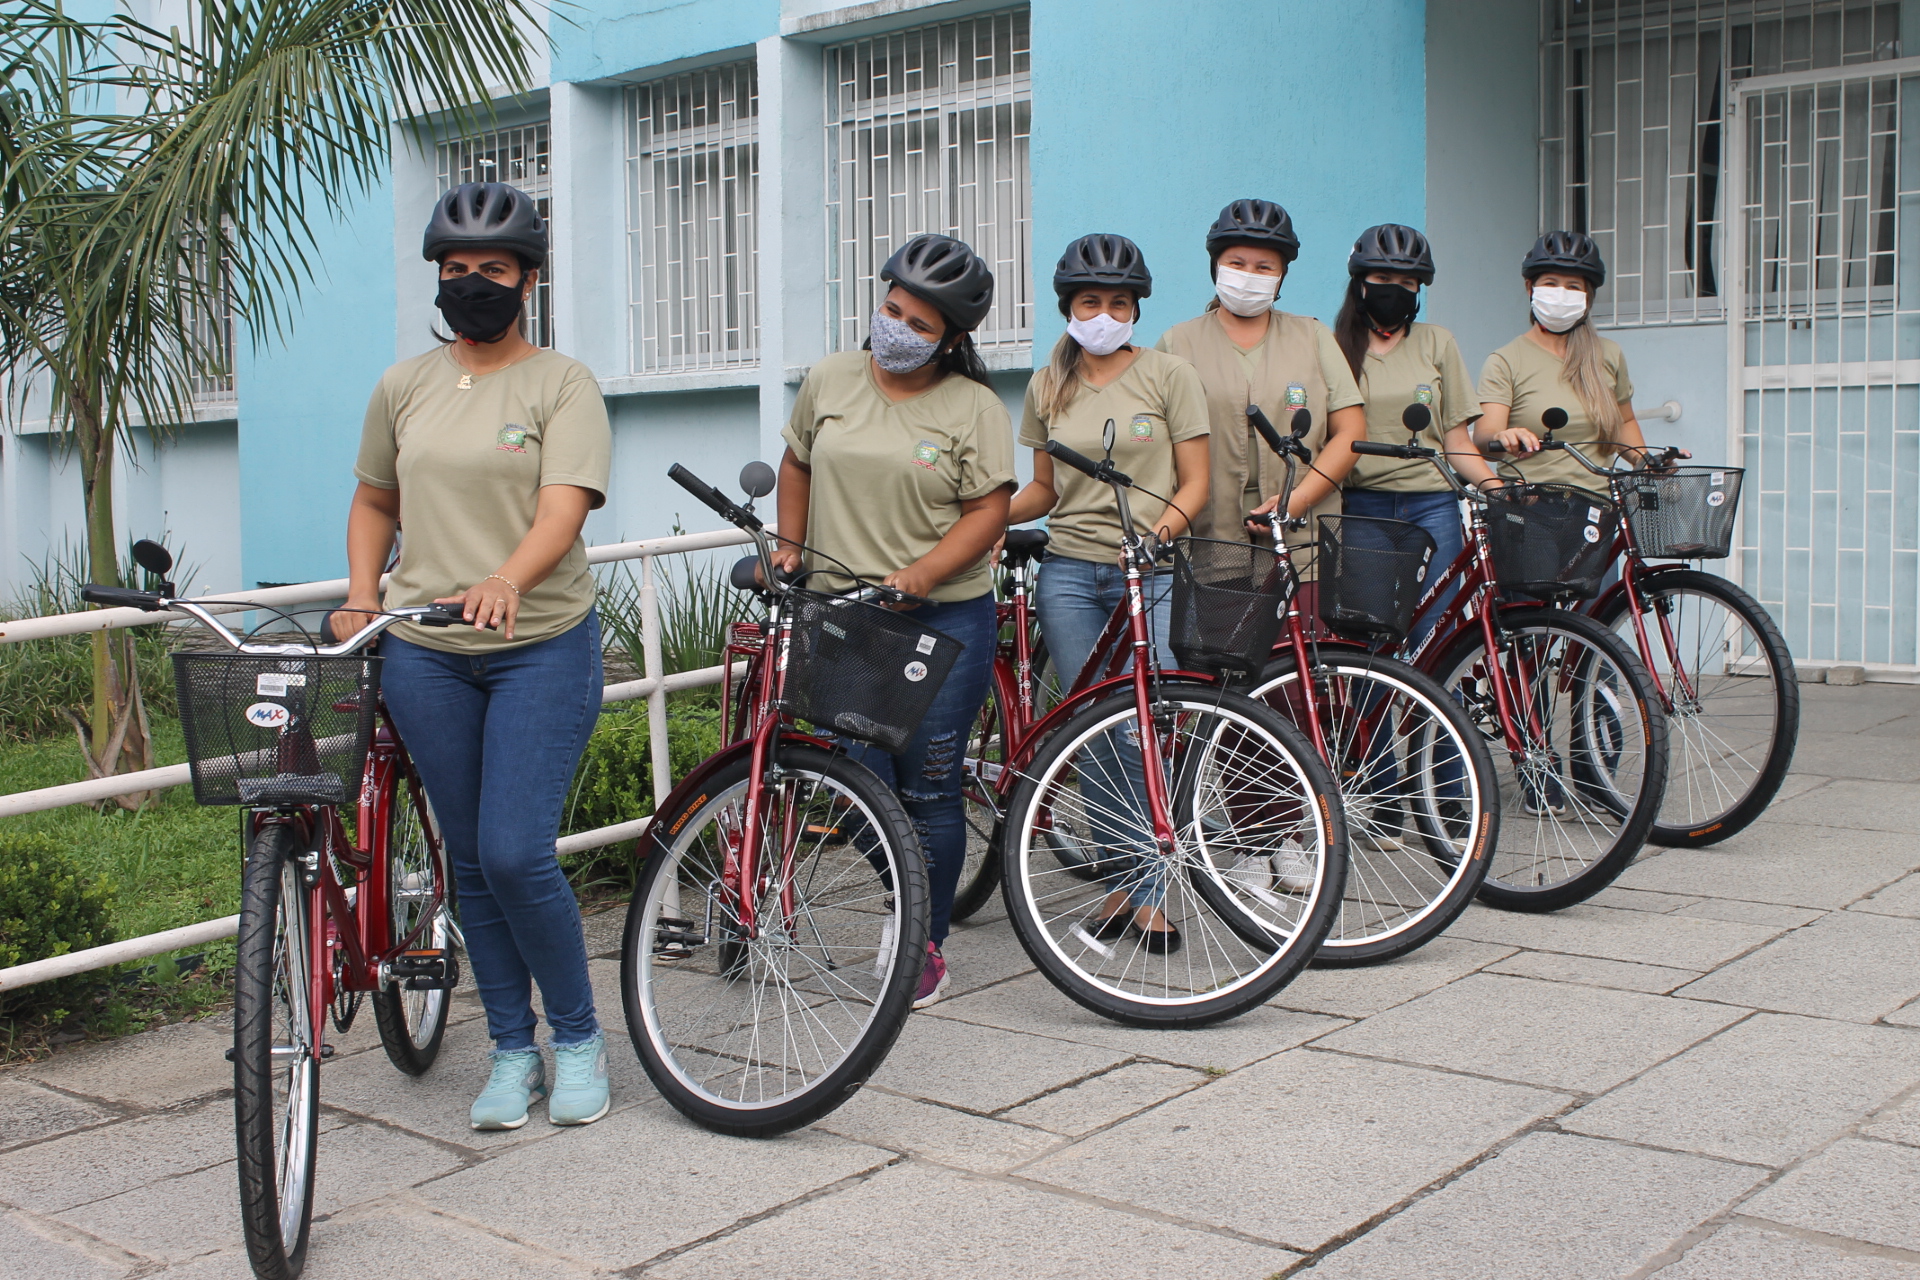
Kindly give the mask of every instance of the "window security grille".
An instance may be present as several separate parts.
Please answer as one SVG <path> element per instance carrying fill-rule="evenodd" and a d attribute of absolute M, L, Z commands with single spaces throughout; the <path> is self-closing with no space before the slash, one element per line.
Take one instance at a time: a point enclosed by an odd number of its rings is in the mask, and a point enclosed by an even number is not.
<path fill-rule="evenodd" d="M 541 121 L 440 144 L 437 149 L 439 190 L 443 193 L 465 182 L 499 181 L 514 186 L 533 198 L 540 216 L 547 221 L 550 244 L 556 238 L 552 222 L 552 184 L 548 122 Z M 551 348 L 554 342 L 552 256 L 542 269 L 527 312 L 527 338 L 537 346 Z"/>
<path fill-rule="evenodd" d="M 832 348 L 857 349 L 865 339 L 869 316 L 886 293 L 876 274 L 889 255 L 915 235 L 932 230 L 964 240 L 992 266 L 996 282 L 994 309 L 974 334 L 982 348 L 1016 348 L 1032 341 L 1029 144 L 1031 113 L 1029 13 L 1021 9 L 855 41 L 829 49 L 826 65 L 828 296 Z"/>
<path fill-rule="evenodd" d="M 194 276 L 198 277 L 191 303 L 191 320 L 197 347 L 217 354 L 218 368 L 193 375 L 190 380 L 193 399 L 198 403 L 213 405 L 235 403 L 237 396 L 232 364 L 234 331 L 230 274 L 223 254 L 215 278 L 214 251 L 207 237 L 196 234 L 193 249 Z"/>
<path fill-rule="evenodd" d="M 629 89 L 628 191 L 632 368 L 635 373 L 750 365 L 758 360 L 757 255 L 758 149 L 757 77 L 754 63 L 744 62 L 664 79 Z"/>
<path fill-rule="evenodd" d="M 1728 80 L 1899 57 L 1898 4 L 1833 0 L 1543 0 L 1541 227 L 1587 231 L 1595 237 L 1609 266 L 1608 281 L 1596 302 L 1594 319 L 1611 327 L 1723 319 L 1722 236 L 1725 215 L 1726 105 Z M 1867 119 L 1864 97 L 1857 113 L 1832 127 L 1859 130 Z"/>

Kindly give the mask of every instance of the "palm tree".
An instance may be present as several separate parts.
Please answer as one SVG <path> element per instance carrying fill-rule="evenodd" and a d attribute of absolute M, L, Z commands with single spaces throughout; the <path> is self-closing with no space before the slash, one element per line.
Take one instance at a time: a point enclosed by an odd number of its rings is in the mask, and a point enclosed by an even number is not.
<path fill-rule="evenodd" d="M 44 415 L 77 455 L 85 500 L 88 566 L 93 582 L 120 580 L 111 488 L 116 446 L 191 418 L 194 383 L 231 369 L 223 325 L 203 322 L 227 309 L 260 341 L 284 335 L 299 294 L 319 266 L 314 227 L 345 214 L 385 176 L 392 137 L 424 138 L 428 118 L 463 130 L 488 114 L 494 95 L 526 86 L 535 0 L 191 0 L 188 26 L 161 30 L 122 14 L 87 22 L 66 14 L 64 0 L 11 0 L 0 33 L 0 366 L 9 384 L 4 406 L 17 421 Z M 127 634 L 95 634 L 92 709 L 75 724 L 94 776 L 151 766 L 152 753 Z"/>

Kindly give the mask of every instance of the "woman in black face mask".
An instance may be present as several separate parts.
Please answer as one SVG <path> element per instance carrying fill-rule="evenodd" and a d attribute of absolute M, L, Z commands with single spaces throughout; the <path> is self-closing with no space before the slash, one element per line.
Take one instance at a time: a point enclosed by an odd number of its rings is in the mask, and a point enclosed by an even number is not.
<path fill-rule="evenodd" d="M 1431 425 L 1420 433 L 1417 444 L 1449 451 L 1447 461 L 1469 482 L 1486 486 L 1500 483 L 1473 445 L 1468 429 L 1480 412 L 1477 393 L 1452 334 L 1442 327 L 1415 322 L 1422 286 L 1432 283 L 1435 267 L 1427 240 L 1419 231 L 1396 223 L 1366 229 L 1356 242 L 1349 259 L 1350 285 L 1334 326 L 1335 335 L 1366 401 L 1367 438 L 1386 444 L 1409 443 L 1402 415 L 1411 403 L 1428 407 Z M 1361 456 L 1346 480 L 1343 511 L 1349 515 L 1410 521 L 1428 530 L 1437 546 L 1427 574 L 1428 583 L 1447 570 L 1464 545 L 1457 498 L 1430 464 Z"/>

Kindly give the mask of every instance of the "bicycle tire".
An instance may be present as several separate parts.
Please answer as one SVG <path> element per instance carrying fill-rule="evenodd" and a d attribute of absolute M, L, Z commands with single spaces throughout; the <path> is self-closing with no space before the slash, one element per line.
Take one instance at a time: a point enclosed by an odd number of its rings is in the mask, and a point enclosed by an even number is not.
<path fill-rule="evenodd" d="M 318 1110 L 318 1047 L 312 1043 L 313 1020 L 307 1007 L 310 990 L 311 944 L 307 907 L 310 890 L 304 886 L 293 829 L 287 823 L 274 823 L 259 831 L 245 861 L 235 972 L 234 1088 L 238 1177 L 242 1224 L 252 1269 L 261 1280 L 292 1280 L 304 1265 L 311 1225 Z M 277 1036 L 283 1034 L 294 1053 L 275 1055 Z"/>
<path fill-rule="evenodd" d="M 1322 968 L 1380 964 L 1416 950 L 1444 931 L 1472 902 L 1484 878 L 1499 829 L 1498 780 L 1484 739 L 1463 710 L 1432 677 L 1404 663 L 1358 650 L 1322 648 L 1315 659 L 1318 709 L 1340 783 L 1348 831 L 1348 868 L 1340 915 L 1313 961 Z M 1295 659 L 1290 654 L 1271 662 L 1250 694 L 1272 706 L 1305 734 L 1308 730 Z M 1384 753 L 1364 738 L 1383 722 L 1394 725 Z"/>
<path fill-rule="evenodd" d="M 1134 692 L 1122 689 L 1075 714 L 1041 747 L 1010 798 L 1002 851 L 1002 891 L 1017 938 L 1043 974 L 1069 998 L 1101 1016 L 1130 1025 L 1175 1028 L 1202 1026 L 1234 1017 L 1267 1001 L 1304 969 L 1335 920 L 1345 871 L 1345 832 L 1332 776 L 1297 731 L 1265 705 L 1213 686 L 1179 685 L 1158 687 L 1154 742 L 1163 742 L 1162 725 L 1181 736 L 1165 758 L 1180 864 L 1171 867 L 1157 852 L 1139 855 L 1138 885 L 1156 884 L 1157 904 L 1184 935 L 1180 951 L 1148 951 L 1144 935 L 1108 949 L 1084 926 L 1102 907 L 1104 886 L 1086 883 L 1034 839 L 1041 829 L 1080 833 L 1091 848 L 1099 839 L 1092 819 L 1075 818 L 1073 806 L 1088 804 L 1083 783 L 1065 781 L 1069 772 L 1090 777 L 1110 733 L 1120 742 L 1140 742 Z M 1226 878 L 1231 858 L 1278 855 L 1297 834 L 1299 852 L 1310 863 L 1309 887 L 1298 895 L 1255 894 Z M 1108 806 L 1108 827 L 1122 820 L 1140 824 L 1137 802 Z M 1095 853 L 1083 860 L 1110 863 L 1111 853 Z M 1152 838 L 1120 835 L 1143 845 Z M 1195 949 L 1208 950 L 1196 968 Z"/>
<path fill-rule="evenodd" d="M 771 1137 L 814 1122 L 849 1100 L 883 1060 L 905 1023 L 927 953 L 929 918 L 925 859 L 899 799 L 872 772 L 840 755 L 808 745 L 782 744 L 777 752 L 781 779 L 767 790 L 768 827 L 778 832 L 781 807 L 798 803 L 801 812 L 790 828 L 807 844 L 794 860 L 792 925 L 767 925 L 749 939 L 736 913 L 711 891 L 725 862 L 727 837 L 710 846 L 702 839 L 711 827 L 737 832 L 752 766 L 744 755 L 716 769 L 694 796 L 660 813 L 650 830 L 649 854 L 627 916 L 621 965 L 623 1003 L 634 1048 L 651 1080 L 672 1106 L 705 1128 L 734 1136 Z M 771 877 L 758 891 L 763 923 L 779 918 L 780 887 Z M 840 1052 L 832 1061 L 816 1064 L 804 1060 L 822 1042 Z M 713 941 L 731 915 L 732 929 L 727 942 Z M 763 1026 L 778 1028 L 780 1035 L 755 1038 Z M 836 837 L 809 836 L 810 827 Z"/>
<path fill-rule="evenodd" d="M 414 780 L 400 776 L 389 813 L 388 844 L 390 865 L 389 906 L 393 941 L 397 943 L 418 927 L 421 902 L 430 902 L 436 881 L 444 887 L 441 910 L 418 945 L 445 950 L 450 966 L 455 960 L 448 922 L 454 911 L 456 892 L 442 847 L 427 837 L 431 813 L 422 807 Z M 384 1050 L 394 1066 L 408 1075 L 421 1076 L 432 1066 L 440 1050 L 450 1016 L 451 988 L 410 991 L 397 979 L 375 994 L 373 1004 L 376 1023 Z"/>
<path fill-rule="evenodd" d="M 1669 709 L 1669 780 L 1663 804 L 1648 839 L 1667 847 L 1702 847 L 1722 841 L 1751 825 L 1773 801 L 1791 766 L 1799 731 L 1800 695 L 1791 653 L 1767 609 L 1737 585 L 1715 574 L 1688 568 L 1661 568 L 1647 573 L 1637 585 L 1642 599 L 1651 606 L 1678 596 L 1695 595 L 1713 600 L 1743 625 L 1751 638 L 1742 644 L 1747 660 L 1760 662 L 1772 684 L 1771 695 L 1755 689 L 1750 701 L 1768 704 L 1768 711 L 1708 713 L 1704 705 L 1710 696 L 1700 657 L 1719 646 L 1726 653 L 1739 638 L 1727 636 L 1701 647 L 1711 622 L 1679 620 L 1677 642 L 1685 647 L 1687 631 L 1694 631 L 1693 698 L 1681 700 L 1672 672 L 1672 654 L 1667 653 L 1667 670 L 1655 671 L 1675 705 Z M 1747 748 L 1737 726 L 1712 727 L 1702 721 L 1732 715 L 1757 722 L 1763 714 L 1769 719 L 1764 753 Z M 1626 638 L 1633 635 L 1627 595 L 1622 591 L 1596 620 Z M 1759 763 L 1743 786 L 1738 768 L 1713 769 L 1714 757 L 1729 754 L 1748 766 L 1757 754 Z M 1721 671 L 1714 690 L 1735 693 L 1728 685 L 1754 679 Z M 1665 651 L 1657 630 L 1649 625 L 1649 646 Z M 1749 732 L 1761 733 L 1756 722 Z"/>
<path fill-rule="evenodd" d="M 1461 701 L 1487 741 L 1500 783 L 1502 824 L 1479 895 L 1488 905 L 1521 912 L 1552 912 L 1588 899 L 1614 881 L 1643 847 L 1661 803 L 1667 768 L 1666 720 L 1651 681 L 1635 655 L 1614 633 L 1582 615 L 1545 607 L 1502 610 L 1498 624 L 1509 640 L 1502 657 L 1511 675 L 1515 654 L 1529 658 L 1535 672 L 1533 706 L 1546 727 L 1544 737 L 1533 734 L 1519 714 L 1528 759 L 1517 763 L 1508 750 L 1485 673 L 1486 653 L 1477 627 L 1459 636 L 1431 674 Z M 1566 701 L 1565 741 L 1555 739 L 1563 697 Z M 1550 667 L 1559 678 L 1545 679 Z"/>

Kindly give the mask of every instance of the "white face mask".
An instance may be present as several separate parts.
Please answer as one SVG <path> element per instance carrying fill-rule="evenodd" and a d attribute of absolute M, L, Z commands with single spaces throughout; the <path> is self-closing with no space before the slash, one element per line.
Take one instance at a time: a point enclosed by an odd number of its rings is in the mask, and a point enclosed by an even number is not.
<path fill-rule="evenodd" d="M 1220 266 L 1216 268 L 1215 291 L 1223 307 L 1237 316 L 1252 317 L 1271 309 L 1282 281 L 1278 275 L 1259 275 Z"/>
<path fill-rule="evenodd" d="M 1588 295 L 1581 291 L 1552 286 L 1536 286 L 1530 295 L 1533 314 L 1543 328 L 1554 333 L 1565 333 L 1585 316 L 1588 308 Z"/>
<path fill-rule="evenodd" d="M 1068 333 L 1087 353 L 1098 356 L 1110 355 L 1129 343 L 1133 330 L 1133 323 L 1117 321 L 1102 311 L 1088 320 L 1072 319 L 1067 326 Z"/>

